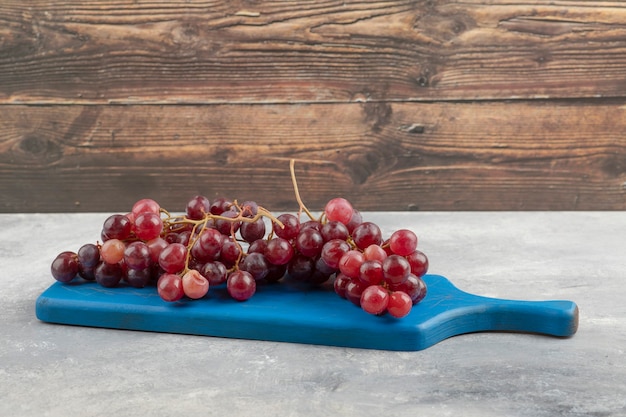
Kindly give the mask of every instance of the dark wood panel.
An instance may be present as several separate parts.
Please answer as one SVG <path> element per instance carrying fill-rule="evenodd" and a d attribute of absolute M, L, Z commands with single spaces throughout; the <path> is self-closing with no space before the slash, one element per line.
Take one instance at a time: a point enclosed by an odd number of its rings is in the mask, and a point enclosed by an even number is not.
<path fill-rule="evenodd" d="M 294 157 L 303 198 L 312 210 L 321 208 L 328 199 L 341 194 L 363 210 L 626 210 L 626 103 L 539 102 L 535 100 L 497 103 L 383 103 L 240 105 L 25 106 L 3 105 L 0 120 L 0 190 L 2 211 L 125 211 L 137 198 L 154 197 L 173 210 L 182 210 L 188 198 L 199 192 L 210 197 L 224 195 L 240 199 L 254 199 L 277 211 L 295 209 L 287 162 Z"/>
<path fill-rule="evenodd" d="M 213 103 L 290 102 L 415 101 L 566 97 L 626 97 L 626 2 L 553 1 L 526 0 L 522 2 L 496 1 L 314 1 L 212 1 L 176 0 L 165 2 L 119 0 L 54 2 L 30 0 L 4 0 L 0 5 L 0 103 Z"/>

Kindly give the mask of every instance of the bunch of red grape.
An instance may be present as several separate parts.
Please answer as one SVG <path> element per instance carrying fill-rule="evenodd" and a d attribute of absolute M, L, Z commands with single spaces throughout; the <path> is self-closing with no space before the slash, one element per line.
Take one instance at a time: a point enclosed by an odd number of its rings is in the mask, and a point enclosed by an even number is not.
<path fill-rule="evenodd" d="M 235 300 L 242 301 L 252 298 L 259 284 L 290 280 L 320 285 L 332 279 L 335 292 L 372 314 L 388 313 L 395 317 L 404 317 L 426 294 L 426 286 L 421 278 L 428 270 L 428 259 L 417 247 L 417 236 L 409 230 L 398 230 L 384 241 L 379 226 L 362 220 L 361 213 L 343 198 L 335 198 L 328 202 L 320 218 L 316 219 L 306 210 L 310 220 L 302 221 L 302 210 L 297 214 L 286 213 L 277 217 L 253 201 L 241 203 L 222 198 L 210 202 L 205 196 L 196 196 L 187 203 L 184 215 L 173 216 L 152 199 L 143 199 L 134 204 L 130 213 L 112 215 L 105 220 L 101 233 L 102 243 L 84 245 L 76 252 L 63 252 L 52 262 L 51 273 L 56 280 L 66 283 L 78 277 L 110 288 L 123 284 L 138 288 L 155 284 L 159 295 L 165 301 L 177 301 L 183 298 L 198 299 L 205 297 L 210 288 L 224 284 L 229 295 Z"/>

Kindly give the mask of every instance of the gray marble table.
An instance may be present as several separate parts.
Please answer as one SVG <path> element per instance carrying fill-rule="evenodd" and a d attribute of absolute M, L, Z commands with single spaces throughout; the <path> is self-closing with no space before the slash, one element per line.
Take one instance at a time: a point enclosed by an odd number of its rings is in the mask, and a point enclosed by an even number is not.
<path fill-rule="evenodd" d="M 105 214 L 3 214 L 0 232 L 0 416 L 338 416 L 526 416 L 626 416 L 626 212 L 443 212 L 439 213 L 365 213 L 365 218 L 379 224 L 387 232 L 402 227 L 411 228 L 420 236 L 420 248 L 430 256 L 430 272 L 446 276 L 463 290 L 487 296 L 522 299 L 568 299 L 576 302 L 581 310 L 578 334 L 566 339 L 515 333 L 480 333 L 454 337 L 420 352 L 394 352 L 79 327 L 49 324 L 36 320 L 35 300 L 52 282 L 48 266 L 56 254 L 97 240 Z"/>

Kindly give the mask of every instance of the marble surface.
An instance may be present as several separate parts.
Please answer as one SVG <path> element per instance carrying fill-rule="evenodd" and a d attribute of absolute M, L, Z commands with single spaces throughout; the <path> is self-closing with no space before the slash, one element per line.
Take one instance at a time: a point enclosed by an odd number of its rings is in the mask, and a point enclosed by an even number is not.
<path fill-rule="evenodd" d="M 48 324 L 36 320 L 34 308 L 36 299 L 52 282 L 48 267 L 56 254 L 97 240 L 105 214 L 2 214 L 0 233 L 0 416 L 270 416 L 392 415 L 397 416 L 603 416 L 626 416 L 626 212 L 544 212 L 364 213 L 388 232 L 401 227 L 412 228 L 420 237 L 420 248 L 429 255 L 432 273 L 444 275 L 465 291 L 486 296 L 520 299 L 569 299 L 580 306 L 580 328 L 573 337 L 564 339 L 526 334 L 502 333 L 479 333 L 454 337 L 420 352 L 394 352 L 103 329 Z"/>

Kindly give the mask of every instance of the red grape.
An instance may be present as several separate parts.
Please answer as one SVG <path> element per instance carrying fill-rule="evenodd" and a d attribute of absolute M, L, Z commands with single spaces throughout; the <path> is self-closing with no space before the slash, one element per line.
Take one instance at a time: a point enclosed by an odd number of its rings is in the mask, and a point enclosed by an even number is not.
<path fill-rule="evenodd" d="M 279 238 L 274 238 L 269 241 L 268 242 L 265 254 L 266 257 L 269 262 L 275 265 L 282 265 L 286 264 L 290 261 L 294 254 L 294 250 L 290 243 L 286 240 L 282 238 L 278 237 Z"/>
<path fill-rule="evenodd" d="M 126 239 L 130 236 L 132 228 L 132 223 L 126 215 L 119 214 L 115 214 L 108 217 L 104 222 L 102 232 L 110 239 L 118 239 L 122 240 Z"/>
<path fill-rule="evenodd" d="M 160 212 L 160 205 L 155 201 L 151 199 L 141 199 L 134 204 L 131 212 L 135 219 L 141 214 L 148 212 L 159 214 Z"/>
<path fill-rule="evenodd" d="M 119 263 L 111 264 L 104 262 L 100 262 L 96 267 L 94 271 L 95 279 L 97 283 L 104 287 L 116 287 L 123 278 L 123 269 Z"/>
<path fill-rule="evenodd" d="M 382 234 L 380 228 L 375 224 L 371 222 L 364 222 L 359 225 L 353 230 L 352 235 L 353 240 L 357 247 L 361 249 L 365 249 L 371 245 L 379 245 L 382 241 Z"/>
<path fill-rule="evenodd" d="M 66 251 L 59 254 L 52 263 L 51 268 L 51 272 L 53 276 L 57 281 L 65 283 L 69 282 L 77 276 L 79 269 L 79 265 L 76 253 L 70 251 Z"/>
<path fill-rule="evenodd" d="M 308 257 L 314 257 L 318 256 L 321 252 L 322 248 L 324 244 L 324 240 L 321 233 L 313 227 L 308 227 L 301 230 L 297 236 L 295 241 L 295 245 L 298 251 L 302 254 Z"/>
<path fill-rule="evenodd" d="M 349 232 L 347 228 L 343 223 L 336 221 L 329 221 L 323 225 L 320 231 L 323 237 L 325 242 L 327 242 L 334 239 L 347 240 L 349 236 Z"/>
<path fill-rule="evenodd" d="M 263 238 L 265 235 L 266 230 L 266 226 L 262 217 L 253 222 L 242 222 L 239 232 L 240 232 L 241 236 L 246 242 L 251 243 Z"/>
<path fill-rule="evenodd" d="M 354 209 L 352 216 L 350 220 L 346 225 L 349 232 L 349 233 L 353 233 L 354 229 L 359 225 L 362 223 L 362 216 L 360 212 L 358 210 Z"/>
<path fill-rule="evenodd" d="M 183 275 L 182 280 L 182 285 L 184 293 L 186 296 L 192 299 L 199 299 L 203 297 L 207 294 L 210 285 L 209 281 L 196 270 L 195 269 L 191 269 Z"/>
<path fill-rule="evenodd" d="M 256 291 L 256 282 L 250 273 L 245 271 L 237 270 L 230 274 L 227 280 L 227 291 L 231 297 L 238 301 L 243 301 L 252 297 Z"/>
<path fill-rule="evenodd" d="M 355 250 L 350 250 L 343 255 L 340 260 L 338 266 L 340 271 L 345 275 L 351 278 L 359 278 L 360 274 L 360 268 L 364 261 L 362 252 Z"/>
<path fill-rule="evenodd" d="M 268 263 L 264 255 L 260 253 L 255 252 L 245 256 L 243 260 L 239 265 L 240 269 L 249 272 L 255 280 L 259 280 L 263 279 L 267 276 L 268 272 Z"/>
<path fill-rule="evenodd" d="M 219 285 L 227 281 L 227 270 L 225 266 L 220 262 L 216 261 L 206 263 L 201 269 L 201 275 L 205 277 L 209 282 L 210 285 Z"/>
<path fill-rule="evenodd" d="M 197 195 L 188 202 L 186 206 L 186 217 L 193 220 L 202 220 L 205 216 L 206 213 L 210 213 L 210 203 L 207 197 L 201 195 Z"/>
<path fill-rule="evenodd" d="M 123 242 L 117 239 L 110 239 L 103 243 L 101 247 L 100 252 L 102 258 L 106 263 L 111 264 L 115 264 L 119 262 L 123 259 L 126 246 Z"/>
<path fill-rule="evenodd" d="M 394 291 L 390 294 L 387 308 L 387 312 L 392 316 L 398 318 L 404 317 L 409 314 L 412 308 L 413 303 L 410 297 L 405 293 L 401 291 Z"/>
<path fill-rule="evenodd" d="M 384 273 L 385 281 L 392 285 L 401 283 L 405 281 L 408 277 L 410 273 L 410 266 L 408 261 L 404 257 L 397 255 L 389 255 L 383 262 L 383 269 Z"/>
<path fill-rule="evenodd" d="M 180 300 L 184 295 L 184 291 L 181 277 L 175 274 L 165 273 L 158 279 L 157 284 L 157 290 L 160 297 L 164 300 L 170 302 L 174 302 Z"/>
<path fill-rule="evenodd" d="M 380 284 L 384 277 L 382 262 L 377 260 L 370 260 L 362 262 L 359 272 L 359 276 L 360 280 L 369 285 L 376 285 Z"/>
<path fill-rule="evenodd" d="M 331 268 L 339 269 L 339 262 L 345 253 L 349 251 L 350 247 L 348 243 L 344 240 L 338 239 L 332 239 L 324 244 L 321 254 L 321 259 Z"/>
<path fill-rule="evenodd" d="M 276 236 L 280 237 L 284 239 L 289 240 L 294 239 L 298 234 L 300 230 L 300 222 L 298 218 L 292 214 L 286 213 L 278 216 L 277 219 L 279 221 L 284 225 L 281 228 L 275 221 L 273 224 L 273 230 Z"/>
<path fill-rule="evenodd" d="M 100 259 L 100 250 L 97 245 L 89 243 L 84 245 L 78 250 L 77 254 L 77 259 L 80 265 L 84 268 L 92 268 L 96 266 Z"/>
<path fill-rule="evenodd" d="M 360 301 L 360 305 L 363 310 L 371 314 L 377 315 L 383 313 L 387 308 L 389 300 L 389 295 L 386 289 L 378 285 L 372 285 L 364 289 L 361 295 Z"/>
<path fill-rule="evenodd" d="M 129 268 L 139 270 L 148 268 L 152 262 L 150 251 L 148 245 L 140 241 L 136 241 L 129 244 L 126 248 L 124 252 L 124 261 Z"/>
<path fill-rule="evenodd" d="M 339 197 L 330 200 L 326 205 L 324 209 L 324 213 L 329 221 L 338 221 L 346 225 L 350 222 L 354 213 L 354 209 L 348 200 Z"/>
<path fill-rule="evenodd" d="M 179 243 L 172 243 L 163 249 L 159 257 L 158 263 L 164 271 L 170 274 L 174 274 L 184 269 L 187 255 L 187 250 L 185 246 Z"/>
<path fill-rule="evenodd" d="M 406 257 L 411 267 L 411 272 L 415 275 L 420 278 L 426 274 L 429 266 L 429 262 L 427 257 L 422 251 L 416 250 L 410 254 Z"/>
<path fill-rule="evenodd" d="M 388 256 L 385 250 L 381 246 L 373 244 L 369 246 L 363 251 L 364 259 L 367 260 L 377 260 L 381 262 Z"/>
<path fill-rule="evenodd" d="M 145 212 L 138 215 L 135 220 L 135 224 L 134 230 L 137 237 L 141 240 L 148 241 L 160 236 L 163 228 L 163 221 L 158 213 L 149 212 Z"/>
<path fill-rule="evenodd" d="M 416 250 L 418 242 L 418 239 L 415 233 L 409 230 L 405 229 L 401 229 L 394 232 L 391 236 L 389 240 L 389 246 L 392 252 L 398 255 L 402 256 L 406 256 L 410 254 Z"/>

